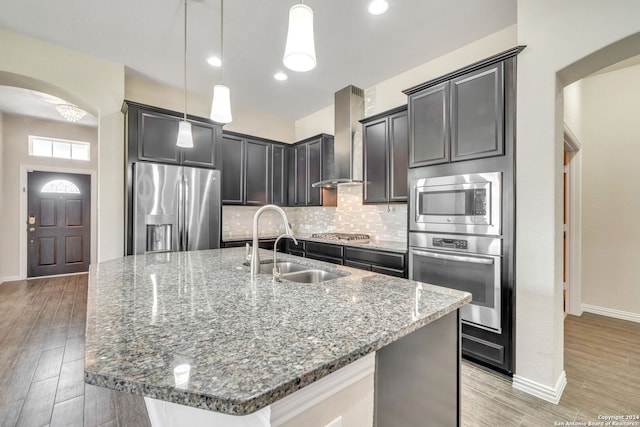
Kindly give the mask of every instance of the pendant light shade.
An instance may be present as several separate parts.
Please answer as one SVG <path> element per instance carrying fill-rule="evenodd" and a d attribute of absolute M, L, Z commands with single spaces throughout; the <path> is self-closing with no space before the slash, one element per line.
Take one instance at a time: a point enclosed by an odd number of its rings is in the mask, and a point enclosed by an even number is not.
<path fill-rule="evenodd" d="M 190 148 L 194 147 L 191 127 L 191 123 L 184 121 L 179 121 L 179 127 L 177 141 L 176 146 L 184 148 Z"/>
<path fill-rule="evenodd" d="M 186 75 L 187 71 L 187 0 L 184 0 L 184 66 L 183 70 L 184 84 L 184 118 L 179 124 L 178 134 L 176 144 L 178 147 L 187 148 L 191 148 L 194 146 L 193 141 L 191 125 L 187 120 L 187 79 Z"/>
<path fill-rule="evenodd" d="M 215 85 L 213 89 L 213 97 L 210 118 L 214 121 L 220 123 L 228 123 L 232 122 L 232 116 L 230 104 L 230 89 L 224 85 Z"/>
<path fill-rule="evenodd" d="M 286 67 L 294 71 L 304 72 L 315 68 L 316 64 L 316 60 L 314 42 L 313 19 L 313 12 L 311 8 L 303 4 L 297 4 L 292 6 L 289 12 L 289 24 L 283 63 Z"/>
<path fill-rule="evenodd" d="M 210 117 L 213 121 L 224 124 L 232 122 L 232 116 L 230 104 L 230 88 L 224 84 L 214 85 L 213 92 L 212 103 Z M 224 46 L 224 22 L 223 18 L 224 8 L 224 0 L 220 0 L 220 59 L 221 63 L 220 72 L 220 80 L 223 81 Z"/>

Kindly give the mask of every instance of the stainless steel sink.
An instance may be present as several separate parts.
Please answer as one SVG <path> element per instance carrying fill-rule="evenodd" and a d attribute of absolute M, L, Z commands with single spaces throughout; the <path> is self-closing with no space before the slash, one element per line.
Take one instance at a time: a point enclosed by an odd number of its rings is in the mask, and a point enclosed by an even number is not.
<path fill-rule="evenodd" d="M 284 274 L 281 274 L 280 279 L 282 279 L 300 283 L 318 283 L 323 282 L 329 280 L 336 279 L 343 276 L 343 275 L 337 273 L 316 269 L 308 269 L 302 271 L 292 272 Z"/>
<path fill-rule="evenodd" d="M 281 274 L 301 271 L 310 269 L 308 268 L 310 267 L 299 264 L 292 262 L 285 261 L 281 262 L 277 262 L 276 265 Z M 264 273 L 271 274 L 273 269 L 273 262 L 269 263 L 264 263 L 260 264 L 260 273 Z"/>

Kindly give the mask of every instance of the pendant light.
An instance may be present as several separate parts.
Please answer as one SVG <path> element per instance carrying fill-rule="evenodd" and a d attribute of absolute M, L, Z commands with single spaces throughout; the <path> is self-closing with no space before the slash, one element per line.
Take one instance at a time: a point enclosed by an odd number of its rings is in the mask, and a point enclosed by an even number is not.
<path fill-rule="evenodd" d="M 210 117 L 213 121 L 224 124 L 232 122 L 232 116 L 230 104 L 230 89 L 226 86 L 222 84 L 214 85 L 211 112 Z M 221 58 L 220 77 L 221 81 L 223 81 L 223 69 L 224 65 L 223 46 L 223 22 L 224 0 L 221 0 L 220 15 L 220 60 Z"/>
<path fill-rule="evenodd" d="M 301 2 L 291 7 L 289 14 L 289 23 L 283 63 L 286 67 L 294 71 L 304 72 L 315 68 L 316 64 L 316 60 L 314 42 L 313 19 L 313 13 L 312 9 Z"/>
<path fill-rule="evenodd" d="M 187 69 L 187 0 L 185 0 L 184 3 L 184 116 L 182 121 L 180 121 L 176 145 L 179 147 L 190 148 L 194 147 L 191 125 L 187 120 L 187 75 L 186 77 Z"/>

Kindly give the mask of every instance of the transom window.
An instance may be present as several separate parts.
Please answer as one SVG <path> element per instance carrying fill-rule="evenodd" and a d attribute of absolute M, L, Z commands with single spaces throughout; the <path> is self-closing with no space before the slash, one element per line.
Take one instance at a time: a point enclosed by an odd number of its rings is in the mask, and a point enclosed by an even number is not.
<path fill-rule="evenodd" d="M 80 192 L 79 188 L 73 183 L 67 180 L 56 179 L 48 182 L 41 188 L 41 193 L 58 193 L 75 194 L 79 194 Z"/>
<path fill-rule="evenodd" d="M 74 141 L 54 138 L 34 136 L 29 135 L 29 155 L 33 156 L 57 158 L 64 159 L 90 161 L 90 142 Z"/>

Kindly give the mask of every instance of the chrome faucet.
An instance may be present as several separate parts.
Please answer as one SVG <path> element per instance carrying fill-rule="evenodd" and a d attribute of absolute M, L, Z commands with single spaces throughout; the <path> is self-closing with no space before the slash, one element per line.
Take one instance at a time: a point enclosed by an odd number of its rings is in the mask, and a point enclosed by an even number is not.
<path fill-rule="evenodd" d="M 277 237 L 274 244 L 273 263 L 273 268 L 272 270 L 273 278 L 280 282 L 280 272 L 277 267 L 277 251 L 279 240 L 286 237 L 291 238 L 296 245 L 298 244 L 297 239 L 291 234 L 284 233 Z"/>
<path fill-rule="evenodd" d="M 293 239 L 293 234 L 290 227 L 286 214 L 281 208 L 275 205 L 265 205 L 256 211 L 253 220 L 253 240 L 251 250 L 250 270 L 252 276 L 256 276 L 259 272 L 260 268 L 259 250 L 258 233 L 258 221 L 260 216 L 267 210 L 273 210 L 279 213 L 283 219 L 285 227 L 285 231 L 284 235 L 290 235 Z M 294 237 L 294 241 L 297 243 Z"/>

